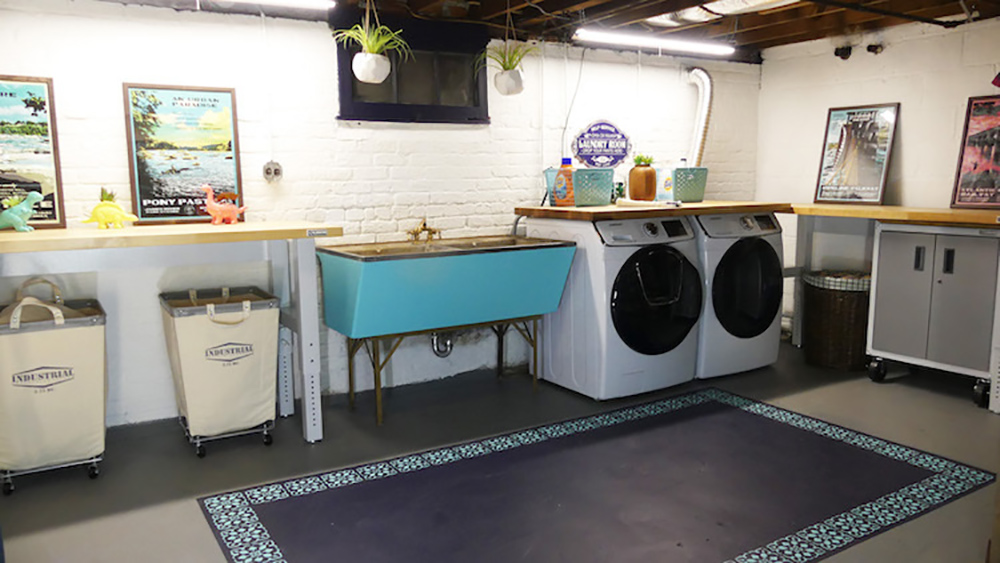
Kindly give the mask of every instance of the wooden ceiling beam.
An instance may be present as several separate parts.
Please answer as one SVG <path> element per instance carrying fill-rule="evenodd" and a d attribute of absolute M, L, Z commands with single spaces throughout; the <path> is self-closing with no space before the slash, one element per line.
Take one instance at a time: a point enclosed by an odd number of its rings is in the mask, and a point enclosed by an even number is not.
<path fill-rule="evenodd" d="M 577 12 L 605 4 L 610 0 L 548 0 L 542 7 L 547 13 L 557 16 Z M 528 27 L 539 25 L 554 19 L 550 16 L 537 11 L 529 16 L 514 20 L 517 27 L 523 26 Z"/>
<path fill-rule="evenodd" d="M 824 38 L 844 33 L 848 27 L 862 31 L 868 31 L 908 23 L 912 23 L 898 18 L 882 17 L 872 14 L 852 12 L 839 14 L 843 17 L 832 20 L 819 19 L 797 26 L 793 24 L 764 29 L 734 38 L 737 44 L 756 48 L 761 50 L 769 47 Z M 911 13 L 925 17 L 936 18 L 955 14 L 954 6 L 943 6 L 939 4 L 911 10 Z"/>
<path fill-rule="evenodd" d="M 665 12 L 661 5 L 652 5 L 644 8 L 638 7 L 629 9 L 602 21 L 602 25 L 613 27 L 620 27 L 640 23 L 650 18 L 697 6 L 705 2 L 688 2 L 685 4 L 690 4 L 678 9 Z"/>
<path fill-rule="evenodd" d="M 730 16 L 726 16 L 709 21 L 675 27 L 664 27 L 656 26 L 651 28 L 657 33 L 662 34 L 680 33 L 699 28 L 711 28 L 719 26 L 733 28 L 734 22 L 738 22 L 737 28 L 741 33 L 781 23 L 807 18 L 817 17 L 825 14 L 843 11 L 842 9 L 831 8 L 803 2 L 765 13 L 759 12 Z"/>
<path fill-rule="evenodd" d="M 507 0 L 481 0 L 479 10 L 479 18 L 483 20 L 489 20 L 499 16 L 503 16 L 510 12 L 515 12 L 529 6 L 529 2 L 524 0 L 509 0 L 509 5 Z M 536 4 L 541 4 L 541 0 L 537 0 Z"/>
<path fill-rule="evenodd" d="M 719 25 L 708 29 L 704 35 L 709 38 L 732 37 L 738 44 L 754 43 L 775 35 L 805 33 L 820 30 L 831 32 L 843 31 L 848 27 L 883 19 L 883 17 L 875 14 L 838 9 L 814 16 L 798 17 L 802 12 L 777 15 L 771 18 L 764 17 L 748 18 L 727 18 L 719 21 Z M 886 0 L 872 3 L 883 7 L 904 10 L 911 12 L 935 8 L 942 8 L 953 12 L 955 7 L 941 6 L 940 0 Z M 743 27 L 747 19 L 752 26 Z M 734 20 L 740 22 L 736 27 L 732 25 Z"/>
<path fill-rule="evenodd" d="M 624 2 L 609 2 L 613 7 L 600 11 L 586 14 L 585 22 L 589 24 L 599 24 L 603 27 L 608 27 L 616 18 L 630 18 L 629 14 L 633 14 L 641 12 L 648 12 L 652 14 L 648 17 L 682 10 L 702 4 L 705 0 L 655 0 L 651 2 L 632 3 Z M 574 24 L 562 24 L 554 29 L 563 28 Z"/>
<path fill-rule="evenodd" d="M 439 11 L 440 7 L 444 4 L 445 0 L 411 0 L 407 3 L 413 12 L 420 13 L 433 14 Z"/>

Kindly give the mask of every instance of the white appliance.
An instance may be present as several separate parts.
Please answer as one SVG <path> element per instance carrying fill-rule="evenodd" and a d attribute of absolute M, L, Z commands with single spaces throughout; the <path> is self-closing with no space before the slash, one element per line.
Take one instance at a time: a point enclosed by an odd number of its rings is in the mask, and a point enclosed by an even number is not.
<path fill-rule="evenodd" d="M 696 378 L 710 378 L 750 370 L 776 362 L 780 340 L 781 306 L 783 290 L 783 269 L 781 228 L 773 213 L 698 215 L 695 221 L 698 247 L 705 280 L 705 299 L 700 328 L 701 332 Z"/>
<path fill-rule="evenodd" d="M 597 222 L 530 218 L 525 222 L 528 235 L 576 242 L 577 248 L 559 309 L 543 318 L 541 378 L 599 400 L 628 396 L 676 385 L 693 379 L 697 356 L 698 326 L 703 294 L 694 231 L 688 217 L 671 217 Z"/>

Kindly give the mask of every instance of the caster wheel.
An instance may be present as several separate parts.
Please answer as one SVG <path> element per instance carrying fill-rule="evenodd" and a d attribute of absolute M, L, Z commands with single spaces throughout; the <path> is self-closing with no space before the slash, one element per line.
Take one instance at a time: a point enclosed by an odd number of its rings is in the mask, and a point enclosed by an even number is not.
<path fill-rule="evenodd" d="M 88 467 L 88 477 L 91 479 L 96 479 L 100 475 L 100 471 L 98 466 L 95 464 Z"/>
<path fill-rule="evenodd" d="M 878 359 L 872 359 L 867 366 L 868 377 L 874 382 L 881 382 L 885 379 L 887 371 L 887 367 L 884 360 Z"/>
<path fill-rule="evenodd" d="M 203 445 L 200 445 L 196 446 L 196 453 L 197 457 L 201 458 L 205 457 L 207 452 L 206 451 L 205 447 Z"/>
<path fill-rule="evenodd" d="M 268 433 L 264 433 L 262 438 L 264 445 L 269 446 L 273 444 L 273 436 Z"/>
<path fill-rule="evenodd" d="M 990 398 L 990 382 L 983 380 L 978 380 L 974 386 L 973 391 L 973 399 L 976 405 L 982 408 L 985 408 L 989 406 Z"/>
<path fill-rule="evenodd" d="M 2 492 L 4 496 L 8 496 L 12 494 L 14 490 L 13 483 L 9 482 L 4 482 L 2 486 Z"/>

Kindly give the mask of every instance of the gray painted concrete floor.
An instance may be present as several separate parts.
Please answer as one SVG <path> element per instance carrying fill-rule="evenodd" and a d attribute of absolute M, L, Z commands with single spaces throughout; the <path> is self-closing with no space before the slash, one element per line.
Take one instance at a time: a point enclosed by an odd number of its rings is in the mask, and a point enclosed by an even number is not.
<path fill-rule="evenodd" d="M 578 416 L 712 385 L 844 426 L 993 471 L 1000 469 L 1000 417 L 972 405 L 970 380 L 955 375 L 893 367 L 885 385 L 872 384 L 865 375 L 812 368 L 803 364 L 801 351 L 783 344 L 779 361 L 773 367 L 704 382 L 696 382 L 635 398 L 599 403 L 543 382 L 535 393 L 526 377 L 509 377 L 499 382 L 487 371 L 391 390 L 386 394 L 386 424 L 375 427 L 371 392 L 360 395 L 357 412 L 348 411 L 343 396 L 330 397 L 325 408 L 325 440 L 311 446 L 302 440 L 298 417 L 278 421 L 274 445 L 266 449 L 256 436 L 209 443 L 207 458 L 197 459 L 175 422 L 167 421 L 110 429 L 101 478 L 91 481 L 80 467 L 17 478 L 15 494 L 0 498 L 0 525 L 3 529 L 8 563 L 85 563 L 150 562 L 221 563 L 225 561 L 194 499 L 203 495 L 379 459 Z M 953 563 L 983 562 L 993 522 L 995 484 L 829 558 L 830 563 L 863 562 Z"/>

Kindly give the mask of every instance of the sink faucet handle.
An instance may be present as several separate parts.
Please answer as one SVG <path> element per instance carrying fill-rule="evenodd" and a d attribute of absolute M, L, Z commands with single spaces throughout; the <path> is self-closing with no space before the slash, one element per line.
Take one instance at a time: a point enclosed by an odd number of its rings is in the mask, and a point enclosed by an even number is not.
<path fill-rule="evenodd" d="M 420 224 L 413 229 L 406 231 L 411 240 L 415 241 L 419 239 L 420 235 L 428 229 L 426 222 L 426 218 L 423 218 Z"/>

